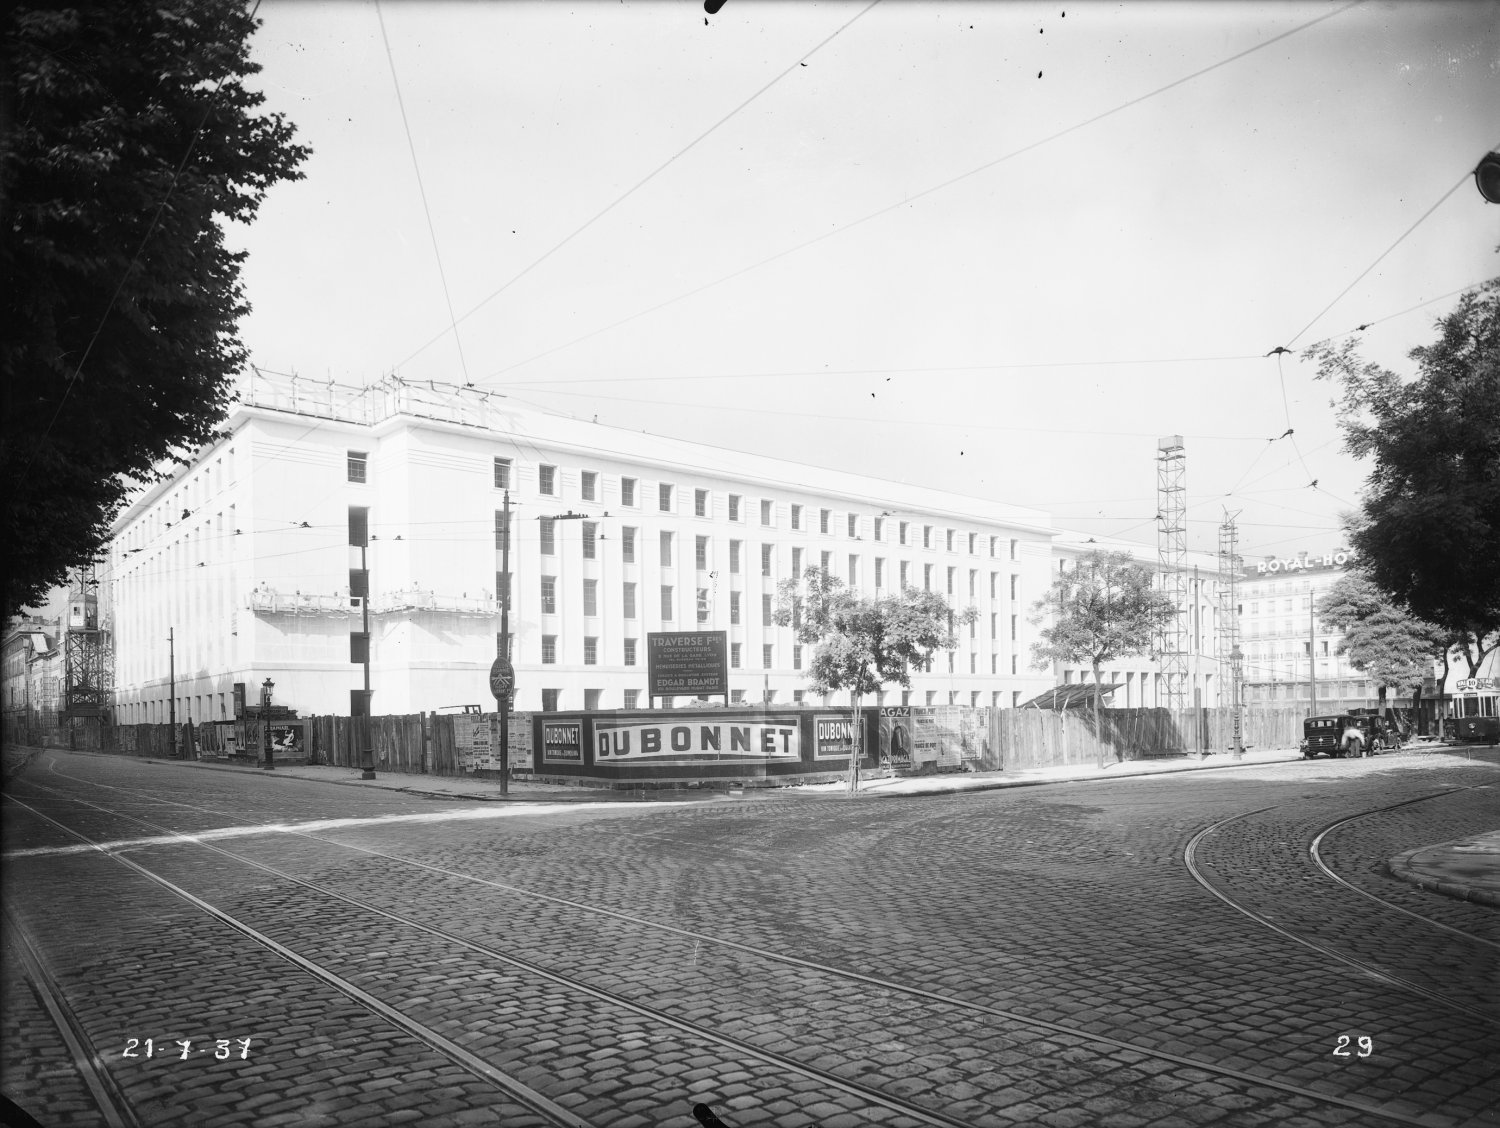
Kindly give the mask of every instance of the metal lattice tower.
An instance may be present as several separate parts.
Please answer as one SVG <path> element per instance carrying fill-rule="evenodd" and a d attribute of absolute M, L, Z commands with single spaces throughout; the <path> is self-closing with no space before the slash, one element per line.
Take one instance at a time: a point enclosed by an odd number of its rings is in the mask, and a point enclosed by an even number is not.
<path fill-rule="evenodd" d="M 1186 708 L 1191 700 L 1188 686 L 1189 650 L 1187 633 L 1188 615 L 1188 595 L 1185 571 L 1186 539 L 1185 453 L 1182 436 L 1172 435 L 1159 439 L 1157 465 L 1158 491 L 1158 552 L 1163 592 L 1172 600 L 1177 613 L 1172 623 L 1162 633 L 1158 649 L 1167 706 L 1173 710 Z"/>
<path fill-rule="evenodd" d="M 1218 552 L 1219 577 L 1218 592 L 1219 602 L 1218 655 L 1222 686 L 1223 671 L 1228 671 L 1229 693 L 1224 703 L 1230 707 L 1232 720 L 1231 746 L 1234 757 L 1239 758 L 1243 752 L 1243 652 L 1240 644 L 1238 582 L 1242 562 L 1237 550 L 1237 528 L 1235 522 L 1238 512 L 1231 514 L 1226 510 L 1224 523 L 1220 525 Z"/>
<path fill-rule="evenodd" d="M 106 624 L 101 623 L 97 581 L 92 564 L 76 571 L 71 587 L 65 639 L 65 689 L 62 713 L 63 718 L 97 718 L 108 715 L 113 677 L 112 649 Z"/>

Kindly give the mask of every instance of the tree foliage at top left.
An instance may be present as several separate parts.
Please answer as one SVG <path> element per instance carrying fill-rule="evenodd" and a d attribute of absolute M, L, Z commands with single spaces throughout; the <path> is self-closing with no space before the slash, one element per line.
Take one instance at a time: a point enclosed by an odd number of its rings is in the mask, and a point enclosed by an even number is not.
<path fill-rule="evenodd" d="M 6 16 L 0 74 L 0 264 L 5 332 L 0 341 L 0 466 L 6 562 L 5 613 L 33 604 L 72 567 L 94 558 L 131 489 L 160 477 L 158 467 L 213 440 L 230 402 L 233 375 L 246 363 L 236 323 L 248 309 L 238 277 L 244 256 L 225 247 L 222 222 L 249 222 L 272 185 L 297 178 L 309 150 L 293 142 L 294 127 L 279 114 L 255 112 L 265 98 L 242 81 L 261 69 L 248 56 L 255 19 L 238 0 L 117 0 L 98 4 L 19 3 Z"/>

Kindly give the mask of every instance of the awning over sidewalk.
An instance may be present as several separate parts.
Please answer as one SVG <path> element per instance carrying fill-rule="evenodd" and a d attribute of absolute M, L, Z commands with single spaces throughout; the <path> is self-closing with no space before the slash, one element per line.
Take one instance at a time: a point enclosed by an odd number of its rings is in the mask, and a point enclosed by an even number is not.
<path fill-rule="evenodd" d="M 1101 697 L 1100 705 L 1107 703 L 1102 700 L 1124 683 L 1070 683 L 1057 686 L 1022 704 L 1019 708 L 1032 708 L 1048 710 L 1059 710 L 1074 708 L 1092 707 L 1096 694 Z"/>

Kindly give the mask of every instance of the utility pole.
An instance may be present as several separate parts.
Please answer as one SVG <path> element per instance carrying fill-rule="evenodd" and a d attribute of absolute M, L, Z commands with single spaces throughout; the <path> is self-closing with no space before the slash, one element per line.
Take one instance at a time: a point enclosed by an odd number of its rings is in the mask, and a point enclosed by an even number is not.
<path fill-rule="evenodd" d="M 369 619 L 369 606 L 371 586 L 369 580 L 367 559 L 368 537 L 368 525 L 360 546 L 360 567 L 365 579 L 365 594 L 361 601 L 362 619 L 362 631 L 364 635 L 363 674 L 363 713 L 360 731 L 362 780 L 376 780 L 370 736 L 371 720 L 370 701 L 371 697 L 370 660 L 371 641 Z"/>
<path fill-rule="evenodd" d="M 510 770 L 508 733 L 511 699 L 514 689 L 514 670 L 511 661 L 509 633 L 509 604 L 512 584 L 509 567 L 510 533 L 511 527 L 509 493 L 507 488 L 503 497 L 502 571 L 505 589 L 500 595 L 501 607 L 501 627 L 498 658 L 504 663 L 502 670 L 508 672 L 508 682 L 497 696 L 499 715 L 498 745 L 501 759 L 501 795 L 508 795 L 508 783 Z"/>
<path fill-rule="evenodd" d="M 1318 697 L 1315 667 L 1316 654 L 1314 610 L 1314 598 L 1310 593 L 1309 598 L 1309 633 L 1308 637 L 1309 657 L 1309 677 L 1311 710 L 1308 716 L 1316 716 L 1318 712 Z"/>
<path fill-rule="evenodd" d="M 176 722 L 175 699 L 175 653 L 174 628 L 169 628 L 169 725 L 171 732 L 173 757 L 177 759 L 179 751 L 179 742 Z"/>
<path fill-rule="evenodd" d="M 1243 720 L 1242 709 L 1243 677 L 1243 653 L 1240 645 L 1238 592 L 1237 588 L 1240 560 L 1237 550 L 1237 528 L 1235 522 L 1238 512 L 1231 514 L 1225 511 L 1225 521 L 1220 525 L 1218 562 L 1220 571 L 1219 596 L 1220 601 L 1219 636 L 1222 687 L 1223 681 L 1222 666 L 1227 661 L 1229 672 L 1229 704 L 1231 711 L 1231 740 L 1232 758 L 1238 760 L 1243 758 Z"/>

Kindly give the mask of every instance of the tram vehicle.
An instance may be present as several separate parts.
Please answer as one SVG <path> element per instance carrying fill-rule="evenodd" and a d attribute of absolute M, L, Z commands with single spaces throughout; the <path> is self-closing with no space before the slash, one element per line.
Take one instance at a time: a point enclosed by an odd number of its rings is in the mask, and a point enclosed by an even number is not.
<path fill-rule="evenodd" d="M 1500 678 L 1465 678 L 1457 680 L 1452 698 L 1452 714 L 1445 723 L 1445 734 L 1452 740 L 1464 743 L 1478 743 L 1493 746 L 1500 744 Z"/>

